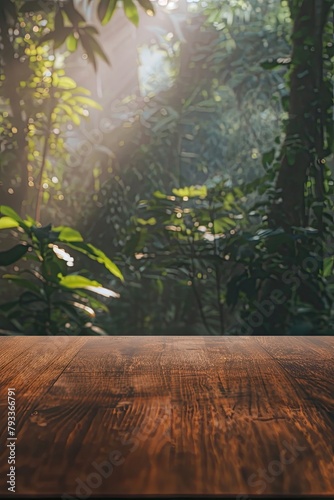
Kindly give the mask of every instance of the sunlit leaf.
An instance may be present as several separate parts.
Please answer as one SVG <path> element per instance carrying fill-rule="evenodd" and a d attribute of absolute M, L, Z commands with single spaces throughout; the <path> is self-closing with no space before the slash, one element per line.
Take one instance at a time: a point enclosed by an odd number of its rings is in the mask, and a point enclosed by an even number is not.
<path fill-rule="evenodd" d="M 0 218 L 0 229 L 7 229 L 12 228 L 20 226 L 19 225 L 18 221 L 15 220 L 10 217 L 6 216 Z"/>
<path fill-rule="evenodd" d="M 64 286 L 67 288 L 75 289 L 76 288 L 85 288 L 88 286 L 100 287 L 102 285 L 95 280 L 91 280 L 83 276 L 77 275 L 73 275 L 75 274 L 64 276 L 58 273 L 58 277 L 60 285 Z"/>
<path fill-rule="evenodd" d="M 91 286 L 86 286 L 85 289 L 93 292 L 108 298 L 111 297 L 115 298 L 119 298 L 120 296 L 120 294 L 111 290 L 100 286 L 101 287 Z"/>
<path fill-rule="evenodd" d="M 134 0 L 123 0 L 123 2 L 124 12 L 127 18 L 136 26 L 138 26 L 139 21 L 139 17 L 137 8 L 133 1 Z"/>
<path fill-rule="evenodd" d="M 0 213 L 6 216 L 10 217 L 16 221 L 20 223 L 23 222 L 22 218 L 20 217 L 18 213 L 11 208 L 5 205 L 0 205 Z"/>
<path fill-rule="evenodd" d="M 59 241 L 66 242 L 82 242 L 83 238 L 79 231 L 78 231 L 66 226 L 58 226 L 53 228 L 54 232 L 59 232 L 58 239 Z"/>
<path fill-rule="evenodd" d="M 58 276 L 60 285 L 70 289 L 75 289 L 79 288 L 85 289 L 106 297 L 111 297 L 118 298 L 119 294 L 111 290 L 104 287 L 98 282 L 79 275 L 74 275 L 62 276 L 60 273 Z"/>
<path fill-rule="evenodd" d="M 117 265 L 110 260 L 104 253 L 104 252 L 98 249 L 92 245 L 80 241 L 76 242 L 72 241 L 73 242 L 64 241 L 67 245 L 76 250 L 86 255 L 90 258 L 104 265 L 104 266 L 109 272 L 123 281 L 124 279 L 122 274 L 120 270 Z"/>

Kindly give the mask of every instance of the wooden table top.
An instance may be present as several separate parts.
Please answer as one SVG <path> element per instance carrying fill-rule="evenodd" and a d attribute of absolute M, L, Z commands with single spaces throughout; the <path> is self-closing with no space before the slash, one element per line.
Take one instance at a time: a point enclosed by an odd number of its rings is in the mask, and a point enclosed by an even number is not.
<path fill-rule="evenodd" d="M 7 438 L 7 388 L 14 388 L 16 401 L 16 494 L 38 495 L 61 494 L 63 499 L 96 497 L 105 493 L 108 497 L 124 495 L 233 495 L 240 500 L 259 495 L 266 499 L 269 495 L 334 495 L 334 337 L 146 337 L 0 337 L 0 492 L 5 498 L 16 497 L 7 491 L 6 476 L 9 472 Z"/>

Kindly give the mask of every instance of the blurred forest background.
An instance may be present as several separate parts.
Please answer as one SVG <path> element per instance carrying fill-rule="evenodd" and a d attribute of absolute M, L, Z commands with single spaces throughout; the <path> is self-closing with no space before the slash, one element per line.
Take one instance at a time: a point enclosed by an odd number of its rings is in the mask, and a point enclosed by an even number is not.
<path fill-rule="evenodd" d="M 333 0 L 66 0 L 60 1 L 2 0 L 0 4 L 0 111 L 0 284 L 0 328 L 3 335 L 321 335 L 334 334 L 333 101 Z"/>

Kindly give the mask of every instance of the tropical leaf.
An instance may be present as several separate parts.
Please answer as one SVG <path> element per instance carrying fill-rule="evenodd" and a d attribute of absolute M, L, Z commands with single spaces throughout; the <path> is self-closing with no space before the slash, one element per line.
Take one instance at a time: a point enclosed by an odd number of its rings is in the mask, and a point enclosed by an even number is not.
<path fill-rule="evenodd" d="M 136 26 L 138 26 L 139 21 L 139 17 L 137 8 L 133 1 L 134 0 L 123 0 L 123 2 L 124 12 L 127 18 Z"/>
<path fill-rule="evenodd" d="M 0 252 L 0 266 L 7 266 L 12 264 L 16 262 L 22 258 L 28 251 L 30 247 L 29 245 L 22 244 L 18 244 L 8 250 Z"/>
<path fill-rule="evenodd" d="M 75 230 L 70 227 L 64 226 L 58 226 L 53 228 L 54 232 L 59 232 L 58 239 L 59 241 L 66 242 L 83 242 L 83 238 L 79 231 Z"/>
<path fill-rule="evenodd" d="M 104 266 L 109 272 L 123 281 L 125 280 L 120 270 L 115 263 L 112 262 L 104 253 L 104 252 L 98 249 L 91 244 L 87 244 L 83 242 L 67 241 L 63 240 L 68 246 L 86 255 L 90 258 L 104 265 Z"/>
<path fill-rule="evenodd" d="M 79 275 L 70 275 L 64 276 L 60 274 L 58 276 L 60 285 L 66 288 L 73 289 L 85 289 L 107 297 L 111 297 L 118 298 L 119 294 L 109 289 L 105 288 L 98 282 Z"/>
<path fill-rule="evenodd" d="M 6 229 L 18 227 L 19 225 L 18 221 L 17 221 L 10 217 L 6 216 L 0 218 L 0 229 Z"/>

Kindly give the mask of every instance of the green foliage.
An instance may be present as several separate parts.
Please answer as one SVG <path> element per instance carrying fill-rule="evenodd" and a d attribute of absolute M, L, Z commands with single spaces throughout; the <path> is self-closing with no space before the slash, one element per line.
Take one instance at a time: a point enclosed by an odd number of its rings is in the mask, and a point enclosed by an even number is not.
<path fill-rule="evenodd" d="M 320 98 L 315 95 L 312 106 L 321 109 L 313 121 L 304 116 L 309 143 L 313 141 L 312 123 L 323 132 L 323 141 L 317 143 L 317 160 L 309 166 L 304 187 L 305 224 L 295 227 L 274 226 L 270 214 L 282 195 L 275 189 L 277 175 L 282 169 L 282 157 L 290 168 L 285 179 L 288 186 L 305 145 L 298 130 L 283 139 L 291 124 L 291 76 L 294 70 L 301 90 L 310 75 L 302 68 L 306 60 L 311 72 L 313 38 L 307 33 L 293 33 L 293 40 L 299 39 L 304 49 L 291 52 L 290 34 L 300 6 L 306 2 L 262 2 L 258 0 L 237 0 L 183 3 L 169 18 L 171 28 L 156 27 L 153 42 L 145 47 L 146 52 L 165 54 L 161 75 L 153 74 L 142 85 L 141 94 L 127 97 L 110 111 L 110 103 L 105 96 L 98 104 L 88 91 L 72 78 L 61 58 L 82 49 L 95 69 L 99 60 L 109 63 L 107 53 L 100 42 L 99 30 L 88 22 L 75 1 L 55 2 L 49 12 L 41 10 L 39 1 L 3 2 L 0 33 L 19 33 L 3 37 L 1 84 L 3 113 L 1 120 L 1 181 L 16 194 L 24 184 L 29 188 L 21 197 L 31 212 L 37 197 L 36 217 L 23 219 L 7 207 L 1 206 L 0 228 L 15 237 L 11 248 L 0 252 L 0 266 L 6 267 L 2 280 L 12 283 L 11 291 L 24 290 L 0 306 L 2 327 L 24 333 L 52 334 L 67 333 L 150 334 L 291 334 L 326 333 L 333 331 L 333 254 L 332 177 L 324 159 L 333 152 L 332 85 L 333 47 L 329 23 L 325 24 L 323 39 L 323 70 Z M 103 133 L 102 143 L 91 145 L 92 153 L 81 155 L 79 167 L 75 169 L 67 145 L 80 142 L 80 133 L 90 134 L 89 128 L 84 130 L 83 121 L 95 109 L 112 124 L 112 131 Z M 122 0 L 125 16 L 137 27 L 140 6 L 150 15 L 155 11 L 149 0 Z M 89 1 L 102 25 L 109 23 L 118 6 L 115 0 Z M 72 251 L 88 261 L 94 275 L 80 267 L 71 273 Z M 113 282 L 124 277 L 121 300 L 106 304 L 93 296 L 118 297 Z M 81 233 L 70 228 L 75 211 L 82 216 Z M 58 225 L 39 225 L 39 220 L 58 220 Z M 105 255 L 112 252 L 115 263 Z M 86 189 L 91 178 L 93 187 Z"/>
<path fill-rule="evenodd" d="M 131 273 L 126 280 L 128 285 L 124 292 L 124 307 L 120 303 L 111 332 L 118 327 L 117 320 L 123 317 L 122 308 L 128 306 L 128 302 L 134 303 L 137 296 L 136 313 L 127 319 L 128 332 L 134 332 L 138 326 L 138 316 L 142 310 L 143 331 L 153 331 L 158 328 L 165 333 L 175 329 L 184 332 L 188 324 L 189 334 L 195 331 L 199 334 L 212 334 L 225 333 L 228 323 L 224 308 L 226 290 L 225 281 L 231 272 L 230 257 L 227 247 L 231 239 L 247 222 L 244 210 L 239 201 L 242 194 L 238 188 L 232 188 L 218 176 L 202 186 L 188 186 L 173 189 L 171 195 L 156 191 L 152 199 L 139 201 L 137 215 L 132 217 L 133 224 L 129 239 L 123 252 L 123 258 Z M 175 297 L 183 297 L 184 302 L 177 309 L 173 305 Z M 140 300 L 141 289 L 145 289 L 146 302 Z M 150 312 L 144 312 L 148 301 Z"/>
<path fill-rule="evenodd" d="M 26 14 L 33 16 L 42 12 L 45 16 L 45 11 L 53 17 L 53 29 L 48 28 L 48 30 L 42 37 L 40 41 L 43 44 L 52 41 L 54 48 L 59 48 L 65 43 L 71 52 L 76 51 L 79 42 L 86 52 L 88 57 L 96 70 L 97 64 L 97 56 L 109 65 L 109 59 L 97 39 L 98 31 L 94 26 L 88 24 L 84 16 L 76 6 L 74 0 L 68 0 L 62 3 L 56 1 L 52 7 L 37 1 L 28 0 L 24 2 L 17 2 L 18 6 L 16 11 L 16 3 L 7 2 L 7 11 L 14 19 L 18 17 L 19 13 Z M 99 0 L 97 7 L 98 17 L 102 25 L 107 24 L 111 19 L 116 9 L 117 4 L 116 0 Z M 139 19 L 137 5 L 131 0 L 122 0 L 124 11 L 129 20 L 137 26 Z M 150 15 L 154 15 L 154 8 L 150 0 L 139 0 L 139 5 Z"/>
<path fill-rule="evenodd" d="M 113 151 L 109 158 L 101 155 L 101 180 L 106 179 L 94 196 L 94 200 L 87 211 L 87 233 L 103 248 L 113 248 L 113 253 L 124 265 L 127 285 L 122 299 L 112 313 L 113 321 L 107 328 L 116 334 L 121 329 L 126 333 L 185 332 L 199 334 L 228 332 L 233 322 L 226 301 L 226 284 L 233 274 L 233 263 L 225 247 L 235 231 L 247 224 L 246 207 L 262 198 L 256 191 L 259 183 L 268 195 L 267 187 L 273 188 L 273 165 L 277 160 L 280 137 L 279 119 L 283 111 L 278 97 L 286 91 L 284 80 L 285 67 L 280 66 L 271 75 L 261 67 L 261 62 L 271 56 L 276 59 L 290 51 L 286 36 L 291 25 L 288 17 L 281 25 L 276 17 L 281 13 L 276 5 L 259 4 L 260 12 L 250 20 L 241 15 L 223 29 L 208 18 L 211 12 L 187 12 L 188 22 L 179 25 L 172 38 L 159 34 L 151 48 L 153 55 L 158 48 L 167 54 L 174 53 L 172 80 L 166 90 L 153 95 L 151 82 L 149 89 L 142 87 L 146 100 L 143 106 L 141 97 L 124 99 L 111 117 L 119 127 L 104 137 L 103 146 Z M 127 108 L 127 118 L 118 119 Z M 248 180 L 248 186 L 238 191 L 236 186 L 243 186 Z M 120 141 L 124 142 L 124 148 L 117 147 Z M 92 159 L 88 156 L 87 160 L 87 168 Z M 126 314 L 131 307 L 132 315 Z"/>
<path fill-rule="evenodd" d="M 123 280 L 122 272 L 102 251 L 89 244 L 85 244 L 80 232 L 68 227 L 39 226 L 32 218 L 23 219 L 9 207 L 0 205 L 0 229 L 18 229 L 14 234 L 15 239 L 20 239 L 20 243 L 7 250 L 0 253 L 0 267 L 7 267 L 20 262 L 21 270 L 16 264 L 11 272 L 5 272 L 1 279 L 25 290 L 14 300 L 0 304 L 0 320 L 4 328 L 24 333 L 40 335 L 53 334 L 94 334 L 104 332 L 95 324 L 96 310 L 108 310 L 105 304 L 92 297 L 89 292 L 105 297 L 119 298 L 119 294 L 82 274 L 84 270 L 70 272 L 70 268 L 74 266 L 74 259 L 67 248 L 71 248 L 102 264 L 112 275 Z"/>
<path fill-rule="evenodd" d="M 282 229 L 260 229 L 254 233 L 242 232 L 230 243 L 231 259 L 236 263 L 237 271 L 227 284 L 227 304 L 233 308 L 238 307 L 241 320 L 248 325 L 247 334 L 260 335 L 270 335 L 295 334 L 295 329 L 302 328 L 302 334 L 314 334 L 327 333 L 333 329 L 332 309 L 333 305 L 332 284 L 332 257 L 328 255 L 323 262 L 324 245 L 314 228 L 293 228 L 292 232 L 286 232 Z M 233 330 L 237 334 L 241 322 L 237 322 Z"/>

